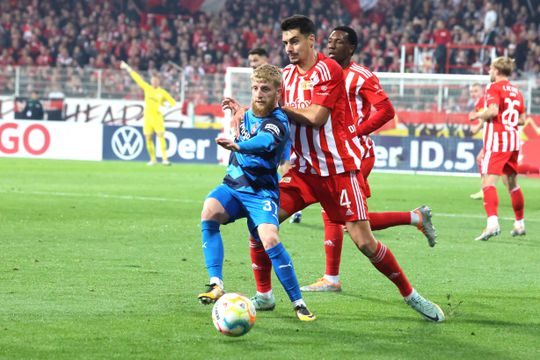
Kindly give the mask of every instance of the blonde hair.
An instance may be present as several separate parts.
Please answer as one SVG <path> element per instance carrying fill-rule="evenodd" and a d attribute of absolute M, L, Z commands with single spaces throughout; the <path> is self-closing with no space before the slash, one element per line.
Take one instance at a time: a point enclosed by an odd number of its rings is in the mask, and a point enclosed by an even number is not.
<path fill-rule="evenodd" d="M 270 82 L 274 84 L 276 88 L 280 88 L 282 83 L 282 74 L 281 70 L 277 67 L 273 65 L 268 64 L 264 64 L 254 69 L 250 79 L 253 81 L 261 81 L 270 83 Z"/>
<path fill-rule="evenodd" d="M 505 76 L 509 76 L 511 75 L 514 68 L 514 66 L 515 60 L 511 58 L 507 57 L 498 57 L 492 61 L 491 65 L 494 69 L 498 70 L 501 74 Z"/>

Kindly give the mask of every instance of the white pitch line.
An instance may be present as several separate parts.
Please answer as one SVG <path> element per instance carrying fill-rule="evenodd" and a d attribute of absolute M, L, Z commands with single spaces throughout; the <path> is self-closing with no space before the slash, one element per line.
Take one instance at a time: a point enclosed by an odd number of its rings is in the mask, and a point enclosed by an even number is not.
<path fill-rule="evenodd" d="M 63 192 L 30 191 L 26 191 L 14 190 L 12 191 L 0 189 L 0 193 L 14 193 L 18 194 L 39 195 L 55 196 L 64 197 L 86 197 L 108 199 L 130 200 L 151 201 L 169 202 L 188 203 L 202 203 L 204 199 L 200 201 L 195 201 L 188 199 L 163 198 L 159 197 L 136 196 L 130 195 L 115 195 L 99 193 L 97 194 L 75 193 Z"/>
<path fill-rule="evenodd" d="M 181 199 L 143 196 L 123 195 L 114 195 L 101 193 L 97 194 L 78 193 L 60 192 L 32 191 L 10 190 L 0 189 L 0 193 L 10 193 L 34 195 L 59 196 L 60 197 L 86 197 L 108 199 L 128 200 L 149 201 L 169 202 L 202 204 L 204 200 L 198 201 L 187 199 Z M 485 215 L 475 214 L 455 214 L 434 212 L 434 217 L 465 218 L 486 219 Z M 540 222 L 540 219 L 536 219 L 526 218 L 526 222 Z M 315 206 L 311 207 L 303 210 L 312 210 L 319 211 L 321 209 Z M 514 220 L 514 218 L 508 217 L 500 217 L 501 220 L 510 221 Z"/>

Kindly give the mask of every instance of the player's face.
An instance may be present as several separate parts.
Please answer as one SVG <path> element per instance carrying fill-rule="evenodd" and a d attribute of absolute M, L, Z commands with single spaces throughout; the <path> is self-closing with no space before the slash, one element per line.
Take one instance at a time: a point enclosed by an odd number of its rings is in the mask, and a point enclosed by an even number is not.
<path fill-rule="evenodd" d="M 153 76 L 151 79 L 151 85 L 156 88 L 159 87 L 160 83 L 160 81 L 158 77 Z"/>
<path fill-rule="evenodd" d="M 329 57 L 341 64 L 352 56 L 352 47 L 347 38 L 347 33 L 337 30 L 331 33 L 328 39 L 327 52 Z"/>
<path fill-rule="evenodd" d="M 314 35 L 306 36 L 300 33 L 299 29 L 291 29 L 293 30 L 282 31 L 282 41 L 284 45 L 286 53 L 288 57 L 291 64 L 297 64 L 301 65 L 307 62 L 312 55 L 314 48 L 314 43 L 315 39 Z"/>
<path fill-rule="evenodd" d="M 470 89 L 470 95 L 472 99 L 478 99 L 481 95 L 481 88 L 477 86 L 471 86 Z"/>
<path fill-rule="evenodd" d="M 264 64 L 268 63 L 267 59 L 268 58 L 257 54 L 250 54 L 252 55 L 248 55 L 248 59 L 250 67 L 253 69 L 254 69 Z"/>
<path fill-rule="evenodd" d="M 266 116 L 276 107 L 278 99 L 281 89 L 276 87 L 273 83 L 271 83 L 264 81 L 257 81 L 256 79 L 252 81 L 251 87 L 252 97 L 252 110 L 254 115 L 260 117 Z"/>
<path fill-rule="evenodd" d="M 491 82 L 495 82 L 495 77 L 497 74 L 497 70 L 492 66 L 490 66 L 489 72 L 490 80 Z"/>

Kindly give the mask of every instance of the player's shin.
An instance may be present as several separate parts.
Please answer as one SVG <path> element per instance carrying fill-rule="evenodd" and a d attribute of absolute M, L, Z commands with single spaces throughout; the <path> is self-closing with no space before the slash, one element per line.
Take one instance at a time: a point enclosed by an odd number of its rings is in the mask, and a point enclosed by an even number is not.
<path fill-rule="evenodd" d="M 279 243 L 273 247 L 266 250 L 266 251 L 272 262 L 274 269 L 277 276 L 292 302 L 294 302 L 302 298 L 298 282 L 291 259 L 288 253 L 285 249 L 282 243 Z"/>
<path fill-rule="evenodd" d="M 271 277 L 272 263 L 261 242 L 257 241 L 252 237 L 250 237 L 250 254 L 252 263 L 252 267 L 256 284 L 257 292 L 262 293 L 267 293 L 272 290 Z"/>
<path fill-rule="evenodd" d="M 376 250 L 369 258 L 374 267 L 383 274 L 397 286 L 402 296 L 405 297 L 412 293 L 413 289 L 394 256 L 390 250 L 382 243 L 378 242 Z"/>
<path fill-rule="evenodd" d="M 202 247 L 205 259 L 205 264 L 210 278 L 213 279 L 217 278 L 219 279 L 223 279 L 222 272 L 223 267 L 224 251 L 223 244 L 219 228 L 220 224 L 218 222 L 209 220 L 201 220 L 202 242 Z M 216 284 L 222 287 L 222 284 Z"/>
<path fill-rule="evenodd" d="M 326 264 L 325 277 L 329 276 L 336 277 L 332 279 L 334 283 L 339 282 L 339 273 L 343 239 L 343 226 L 340 224 L 332 222 L 323 210 L 322 214 L 324 226 L 324 244 L 326 259 Z"/>
<path fill-rule="evenodd" d="M 520 187 L 518 186 L 510 191 L 510 195 L 511 199 L 512 207 L 514 211 L 515 215 L 515 220 L 518 221 L 522 220 L 524 217 L 524 197 Z"/>
<path fill-rule="evenodd" d="M 496 187 L 491 185 L 483 188 L 484 198 L 484 207 L 488 218 L 494 216 L 498 216 L 498 208 L 499 200 Z"/>
<path fill-rule="evenodd" d="M 160 135 L 162 136 L 158 136 L 158 140 L 160 145 L 161 155 L 162 153 L 162 159 L 164 162 L 168 161 L 167 152 L 167 146 L 166 141 L 164 135 Z"/>
<path fill-rule="evenodd" d="M 146 142 L 147 151 L 151 161 L 155 162 L 156 160 L 156 154 L 154 142 L 152 138 L 148 139 L 147 137 Z"/>

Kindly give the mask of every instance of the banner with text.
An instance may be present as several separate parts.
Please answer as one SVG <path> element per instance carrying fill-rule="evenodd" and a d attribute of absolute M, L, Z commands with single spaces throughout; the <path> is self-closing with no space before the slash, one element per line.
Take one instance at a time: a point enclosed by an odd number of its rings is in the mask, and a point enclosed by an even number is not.
<path fill-rule="evenodd" d="M 214 140 L 220 131 L 208 129 L 167 129 L 165 135 L 167 146 L 167 154 L 169 161 L 174 162 L 207 163 L 217 163 L 217 146 Z M 148 161 L 149 158 L 146 151 L 145 140 L 141 127 L 127 126 L 105 126 L 103 137 L 103 159 L 131 161 Z M 160 147 L 156 146 L 157 157 L 162 158 Z"/>
<path fill-rule="evenodd" d="M 476 174 L 478 171 L 476 161 L 476 157 L 482 148 L 482 141 L 477 139 L 466 139 L 453 137 L 447 138 L 421 137 L 372 136 L 375 143 L 375 152 L 376 158 L 375 165 L 375 169 L 380 170 L 392 170 L 422 172 L 455 173 L 460 174 Z"/>
<path fill-rule="evenodd" d="M 102 155 L 103 126 L 99 124 L 79 124 L 59 122 L 29 121 L 22 121 L 0 121 L 0 157 L 15 157 L 78 160 L 102 160 Z"/>

